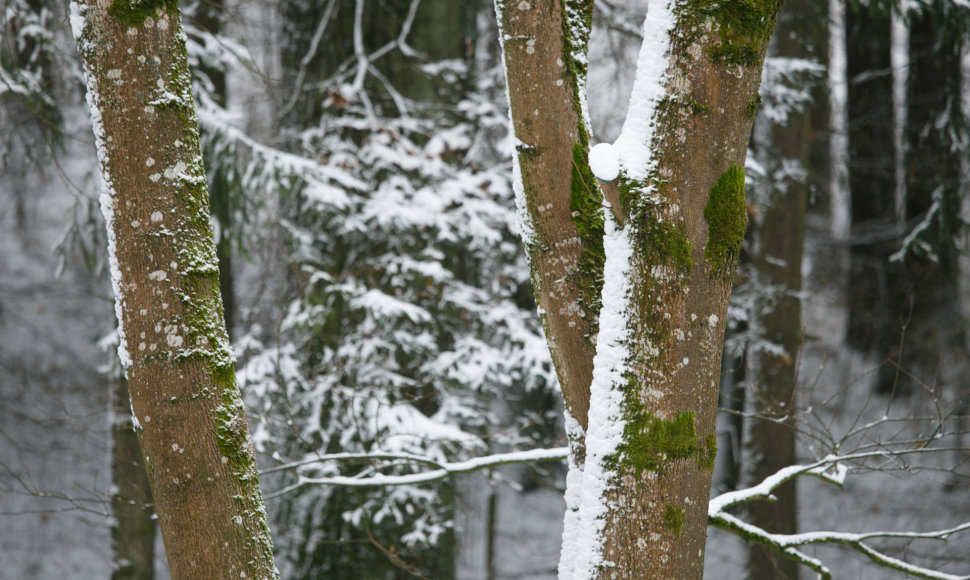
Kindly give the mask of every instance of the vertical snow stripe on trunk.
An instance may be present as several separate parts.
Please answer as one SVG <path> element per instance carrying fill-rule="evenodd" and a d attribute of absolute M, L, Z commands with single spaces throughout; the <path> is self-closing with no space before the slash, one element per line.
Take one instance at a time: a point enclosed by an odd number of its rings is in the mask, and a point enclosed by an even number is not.
<path fill-rule="evenodd" d="M 628 362 L 631 358 L 630 343 L 630 276 L 633 251 L 628 229 L 620 229 L 611 215 L 607 213 L 604 246 L 606 257 L 600 327 L 591 388 L 589 423 L 586 436 L 586 460 L 584 469 L 581 501 L 573 577 L 578 580 L 596 577 L 601 566 L 608 567 L 612 564 L 603 554 L 603 532 L 609 507 L 607 503 L 607 491 L 617 483 L 617 474 L 609 460 L 615 456 L 623 438 L 625 427 L 622 386 L 629 371 Z"/>
<path fill-rule="evenodd" d="M 567 460 L 568 469 L 566 479 L 566 488 L 564 496 L 566 510 L 564 518 L 560 558 L 558 568 L 558 578 L 563 579 L 574 578 L 577 555 L 580 551 L 579 534 L 581 523 L 581 509 L 583 497 L 585 462 L 580 463 L 581 459 L 577 457 L 576 453 L 571 452 Z M 585 449 L 585 431 L 575 418 L 566 409 L 564 413 L 564 423 L 567 440 L 571 450 L 578 447 Z"/>
<path fill-rule="evenodd" d="M 102 190 L 99 196 L 100 207 L 106 224 L 109 272 L 115 301 L 115 314 L 117 319 L 119 339 L 117 351 L 120 362 L 126 373 L 131 365 L 123 321 L 124 296 L 121 290 L 122 279 L 117 260 L 117 248 L 114 224 L 114 202 L 116 195 L 111 175 L 107 165 L 108 158 L 105 140 L 104 126 L 101 111 L 101 100 L 98 80 L 87 58 L 82 63 L 85 72 L 86 86 L 85 98 L 90 112 L 97 154 L 101 166 Z M 91 24 L 87 14 L 89 7 L 78 2 L 70 2 L 70 24 L 80 54 L 94 50 L 87 29 Z"/>
<path fill-rule="evenodd" d="M 635 78 L 627 114 L 619 136 L 614 145 L 623 173 L 631 180 L 645 180 L 656 165 L 651 146 L 654 139 L 657 105 L 668 95 L 665 81 L 670 47 L 670 34 L 676 23 L 672 0 L 652 0 L 648 3 L 647 14 L 643 24 L 643 41 L 638 55 Z"/>

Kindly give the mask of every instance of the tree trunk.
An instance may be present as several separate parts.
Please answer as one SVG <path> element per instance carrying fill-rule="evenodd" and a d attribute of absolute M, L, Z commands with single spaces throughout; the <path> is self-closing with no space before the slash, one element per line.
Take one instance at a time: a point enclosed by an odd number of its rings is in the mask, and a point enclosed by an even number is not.
<path fill-rule="evenodd" d="M 154 547 L 156 535 L 156 525 L 150 487 L 138 442 L 132 423 L 127 386 L 125 380 L 119 380 L 115 393 L 113 433 L 113 463 L 112 470 L 114 493 L 112 500 L 112 514 L 114 518 L 112 533 L 115 560 L 111 580 L 152 580 L 154 576 Z"/>
<path fill-rule="evenodd" d="M 832 342 L 838 344 L 845 339 L 847 331 L 848 282 L 850 265 L 849 240 L 852 222 L 852 196 L 849 181 L 849 118 L 846 31 L 846 0 L 828 0 L 829 39 L 828 48 L 829 120 L 830 139 L 829 160 L 829 197 L 832 239 L 835 246 L 835 270 L 830 277 L 833 281 L 833 305 L 826 317 L 829 321 L 825 334 L 831 337 Z"/>
<path fill-rule="evenodd" d="M 231 187 L 228 175 L 229 166 L 236 160 L 215 163 L 209 158 L 211 170 L 208 177 L 209 198 L 213 217 L 219 225 L 216 234 L 216 249 L 220 272 L 220 290 L 224 308 L 224 317 L 230 341 L 235 337 L 234 324 L 236 315 L 232 253 L 233 208 Z M 201 0 L 197 5 L 195 12 L 196 25 L 202 30 L 215 36 L 221 34 L 223 14 L 225 9 L 223 0 Z M 227 80 L 225 70 L 218 65 L 212 66 L 208 63 L 203 63 L 201 72 L 211 81 L 210 95 L 218 106 L 227 107 Z"/>
<path fill-rule="evenodd" d="M 119 355 L 126 371 L 134 418 L 173 578 L 276 578 L 271 543 L 243 406 L 235 383 L 234 360 L 226 334 L 194 105 L 192 101 L 185 44 L 176 0 L 141 2 L 92 0 L 72 4 L 71 21 L 87 76 L 88 94 L 104 185 L 101 201 L 108 228 L 109 250 L 120 336 Z"/>
<path fill-rule="evenodd" d="M 726 308 L 745 226 L 744 157 L 755 109 L 764 51 L 781 4 L 776 2 L 726 4 L 654 1 L 650 4 L 628 118 L 613 150 L 604 153 L 622 169 L 618 183 L 602 186 L 611 210 L 603 212 L 604 198 L 588 160 L 590 140 L 585 112 L 586 49 L 592 1 L 504 2 L 496 2 L 503 39 L 513 128 L 516 137 L 524 236 L 545 328 L 570 416 L 571 470 L 567 484 L 567 515 L 560 572 L 562 578 L 701 578 L 714 450 L 714 424 Z"/>
<path fill-rule="evenodd" d="M 747 358 L 753 389 L 747 400 L 750 417 L 746 440 L 745 485 L 755 485 L 782 468 L 796 463 L 794 413 L 798 355 L 802 339 L 801 310 L 801 272 L 808 185 L 806 181 L 807 173 L 791 168 L 794 161 L 801 170 L 807 170 L 811 127 L 811 104 L 799 111 L 792 111 L 784 122 L 776 123 L 764 117 L 758 118 L 754 148 L 766 169 L 768 190 L 758 197 L 754 207 L 756 218 L 751 234 L 751 260 L 754 274 L 749 283 L 758 285 L 753 290 L 759 299 L 751 320 L 759 342 L 749 346 Z M 810 59 L 814 57 L 816 36 L 813 29 L 820 20 L 821 8 L 815 0 L 789 0 L 779 18 L 778 33 L 773 44 L 774 54 L 781 58 Z M 751 524 L 772 532 L 791 534 L 797 530 L 797 496 L 794 481 L 775 490 L 776 501 L 751 502 L 748 509 Z M 748 548 L 748 577 L 754 580 L 769 578 L 798 579 L 798 563 L 754 542 Z"/>

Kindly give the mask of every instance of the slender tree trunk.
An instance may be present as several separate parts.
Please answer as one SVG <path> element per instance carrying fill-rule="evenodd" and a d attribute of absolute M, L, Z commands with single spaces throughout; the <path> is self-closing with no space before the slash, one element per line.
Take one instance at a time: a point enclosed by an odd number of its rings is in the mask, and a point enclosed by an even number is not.
<path fill-rule="evenodd" d="M 112 534 L 115 561 L 111 580 L 152 580 L 154 576 L 154 547 L 156 535 L 156 524 L 150 486 L 136 435 L 132 423 L 127 384 L 124 380 L 119 380 L 115 393 L 113 436 L 113 465 L 112 470 L 114 493 L 112 500 L 112 514 L 114 518 Z"/>
<path fill-rule="evenodd" d="M 894 216 L 900 234 L 905 233 L 907 196 L 906 177 L 906 147 L 909 67 L 909 25 L 905 7 L 893 7 L 891 13 L 890 36 L 890 58 L 892 71 L 894 179 Z"/>
<path fill-rule="evenodd" d="M 622 170 L 617 183 L 600 188 L 588 160 L 590 141 L 585 102 L 586 54 L 592 1 L 496 1 L 503 41 L 518 171 L 524 235 L 543 321 L 567 404 L 567 433 L 572 447 L 560 578 L 700 578 L 703 572 L 708 497 L 715 449 L 714 424 L 726 308 L 746 222 L 743 167 L 765 49 L 780 2 L 719 4 L 655 1 L 649 5 L 630 111 L 616 146 L 598 151 Z M 602 163 L 596 163 L 600 177 L 613 179 Z"/>
<path fill-rule="evenodd" d="M 104 185 L 101 201 L 108 227 L 109 249 L 120 336 L 119 355 L 127 375 L 134 418 L 172 574 L 175 579 L 220 578 L 277 578 L 268 527 L 258 484 L 257 470 L 243 407 L 235 381 L 234 362 L 225 327 L 219 290 L 218 267 L 209 218 L 209 207 L 186 54 L 177 1 L 89 0 L 72 4 L 71 21 L 87 76 L 88 94 Z"/>
<path fill-rule="evenodd" d="M 957 465 L 968 457 L 967 432 L 970 421 L 970 398 L 964 393 L 960 393 L 961 398 L 955 409 L 955 443 L 954 448 L 958 449 L 955 460 L 952 464 Z M 960 198 L 959 217 L 966 223 L 970 223 L 970 132 L 965 131 L 963 135 L 962 151 L 960 167 Z M 957 271 L 957 293 L 964 324 L 970 320 L 970 252 L 965 244 L 958 256 Z M 970 118 L 970 43 L 965 43 L 960 49 L 960 110 L 964 118 Z M 948 484 L 951 489 L 958 489 L 961 481 L 957 474 L 952 474 Z M 970 353 L 970 333 L 964 332 L 963 353 Z M 961 365 L 967 366 L 966 356 Z"/>
<path fill-rule="evenodd" d="M 747 400 L 753 419 L 748 422 L 745 456 L 753 459 L 745 464 L 746 484 L 754 485 L 782 468 L 796 463 L 794 411 L 798 353 L 802 339 L 801 308 L 801 272 L 808 185 L 806 181 L 811 127 L 811 104 L 801 110 L 791 112 L 784 123 L 775 123 L 761 116 L 757 121 L 756 136 L 765 139 L 754 144 L 770 177 L 767 191 L 756 199 L 763 204 L 755 207 L 757 218 L 751 233 L 751 253 L 758 295 L 769 293 L 760 302 L 754 317 L 761 343 L 749 346 L 748 357 L 753 389 Z M 789 0 L 779 17 L 778 32 L 773 43 L 775 55 L 782 58 L 813 58 L 816 45 L 813 28 L 822 14 L 816 0 Z M 775 491 L 776 501 L 759 501 L 748 505 L 750 522 L 763 529 L 778 533 L 794 533 L 797 528 L 797 498 L 795 483 L 791 482 Z M 750 544 L 748 558 L 748 577 L 754 580 L 770 578 L 798 579 L 798 563 L 758 544 Z"/>
<path fill-rule="evenodd" d="M 829 197 L 832 239 L 835 246 L 836 270 L 833 274 L 835 319 L 840 322 L 832 329 L 830 340 L 837 344 L 844 340 L 847 332 L 847 303 L 850 257 L 848 244 L 851 233 L 852 215 L 852 201 L 849 180 L 848 91 L 846 31 L 846 0 L 828 0 L 829 40 L 828 44 L 829 124 L 830 137 L 829 160 Z"/>

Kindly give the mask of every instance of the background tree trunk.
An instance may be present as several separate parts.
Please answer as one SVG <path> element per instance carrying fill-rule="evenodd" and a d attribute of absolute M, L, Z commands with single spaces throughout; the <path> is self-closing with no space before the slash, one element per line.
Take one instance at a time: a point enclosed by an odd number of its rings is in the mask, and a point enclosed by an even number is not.
<path fill-rule="evenodd" d="M 115 562 L 111 580 L 152 580 L 154 576 L 154 549 L 156 534 L 156 524 L 150 486 L 136 435 L 132 423 L 127 384 L 123 379 L 118 381 L 115 396 L 113 432 L 113 452 L 112 481 L 115 491 L 112 501 L 112 513 L 114 520 L 112 531 Z"/>
<path fill-rule="evenodd" d="M 764 297 L 754 309 L 755 344 L 749 346 L 747 359 L 752 387 L 751 395 L 746 397 L 750 420 L 746 436 L 745 486 L 757 484 L 781 468 L 796 463 L 794 414 L 796 406 L 797 361 L 803 337 L 801 319 L 802 259 L 808 186 L 807 182 L 811 125 L 811 104 L 800 110 L 792 111 L 784 122 L 774 122 L 763 116 L 757 119 L 753 146 L 766 170 L 766 189 L 752 204 L 755 217 L 750 231 L 753 278 L 747 283 L 757 285 L 753 292 Z M 772 54 L 780 58 L 811 59 L 817 54 L 820 16 L 825 13 L 815 0 L 789 0 L 780 14 Z M 774 491 L 777 501 L 759 501 L 748 505 L 750 523 L 771 532 L 791 534 L 797 530 L 797 502 L 795 481 Z M 798 564 L 759 544 L 750 543 L 748 558 L 748 577 L 754 580 L 767 578 L 798 579 Z"/>
<path fill-rule="evenodd" d="M 173 578 L 277 578 L 245 414 L 235 382 L 234 361 L 224 324 L 216 257 L 184 40 L 176 1 L 138 2 L 92 0 L 72 5 L 71 19 L 87 78 L 88 94 L 104 185 L 102 207 L 108 225 L 109 249 L 120 336 L 119 355 L 127 374 L 132 407 Z"/>

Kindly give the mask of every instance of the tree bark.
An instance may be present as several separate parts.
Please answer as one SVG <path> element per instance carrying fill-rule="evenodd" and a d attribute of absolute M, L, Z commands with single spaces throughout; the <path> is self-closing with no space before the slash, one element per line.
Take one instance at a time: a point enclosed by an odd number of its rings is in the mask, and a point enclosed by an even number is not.
<path fill-rule="evenodd" d="M 725 314 L 746 220 L 743 167 L 765 49 L 781 3 L 651 2 L 631 109 L 616 148 L 622 172 L 616 186 L 604 186 L 608 212 L 587 159 L 589 140 L 585 111 L 585 58 L 592 1 L 495 2 L 500 20 L 521 183 L 525 237 L 546 332 L 569 412 L 580 426 L 569 433 L 573 452 L 568 494 L 561 578 L 701 578 L 711 472 L 715 450 L 714 424 Z M 572 440 L 584 436 L 585 448 Z"/>
<path fill-rule="evenodd" d="M 801 306 L 801 273 L 808 185 L 806 181 L 807 171 L 800 175 L 787 164 L 795 161 L 802 170 L 808 167 L 811 126 L 811 105 L 807 103 L 803 109 L 791 112 L 784 123 L 774 123 L 765 117 L 756 120 L 754 148 L 766 169 L 769 190 L 759 197 L 754 207 L 757 217 L 751 232 L 751 256 L 754 275 L 750 282 L 759 286 L 753 290 L 759 298 L 754 315 L 757 338 L 763 343 L 750 346 L 747 352 L 754 392 L 747 398 L 752 417 L 746 437 L 746 457 L 751 458 L 745 465 L 745 485 L 755 485 L 782 468 L 796 463 L 794 413 L 797 360 L 802 341 Z M 811 59 L 817 46 L 814 27 L 821 21 L 820 6 L 813 0 L 789 0 L 780 16 L 774 49 L 776 57 Z M 748 507 L 751 524 L 772 532 L 791 534 L 797 530 L 797 496 L 793 481 L 774 491 L 777 500 L 752 502 Z M 748 552 L 748 577 L 752 579 L 774 578 L 798 579 L 798 563 L 759 544 L 750 544 Z M 776 181 L 776 175 L 786 175 L 782 181 Z M 766 138 L 765 142 L 757 142 L 760 136 Z"/>
<path fill-rule="evenodd" d="M 111 580 L 154 580 L 154 547 L 156 535 L 156 527 L 150 487 L 137 438 L 133 428 L 126 381 L 119 380 L 115 392 L 113 435 L 113 462 L 112 471 L 113 481 L 112 514 L 115 520 L 111 530 L 114 547 L 114 568 Z"/>
<path fill-rule="evenodd" d="M 90 0 L 72 3 L 71 21 L 87 76 L 88 94 L 104 185 L 101 201 L 108 228 L 109 250 L 120 337 L 119 355 L 127 375 L 135 425 L 147 469 L 172 578 L 277 578 L 246 418 L 234 377 L 234 361 L 224 323 L 216 256 L 185 47 L 177 1 Z"/>

